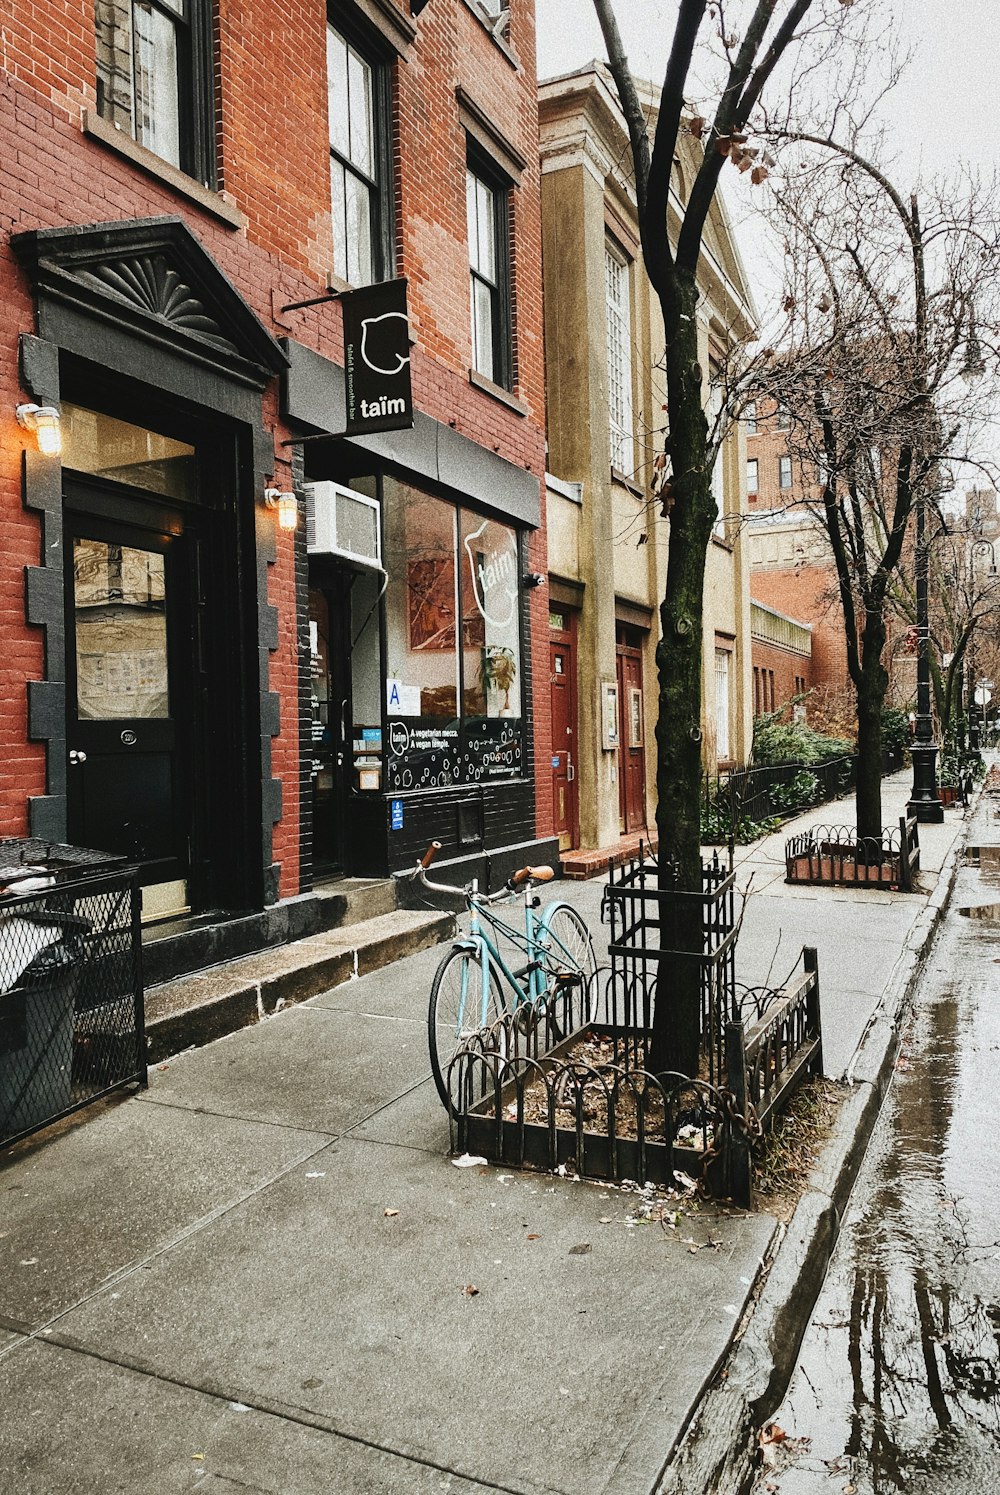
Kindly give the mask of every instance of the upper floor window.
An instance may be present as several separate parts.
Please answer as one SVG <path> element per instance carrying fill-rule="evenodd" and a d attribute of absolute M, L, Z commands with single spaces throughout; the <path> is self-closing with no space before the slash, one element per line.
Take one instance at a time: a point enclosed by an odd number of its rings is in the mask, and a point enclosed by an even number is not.
<path fill-rule="evenodd" d="M 606 312 L 609 428 L 612 467 L 628 476 L 634 471 L 632 390 L 632 349 L 629 263 L 617 248 L 608 242 L 605 247 Z"/>
<path fill-rule="evenodd" d="M 759 491 L 759 460 L 755 458 L 751 458 L 747 460 L 747 492 L 749 497 L 755 498 Z"/>
<path fill-rule="evenodd" d="M 327 72 L 334 258 L 333 273 L 352 285 L 367 285 L 389 277 L 391 252 L 388 186 L 390 175 L 388 136 L 388 69 L 374 56 L 365 55 L 333 26 L 327 25 Z"/>
<path fill-rule="evenodd" d="M 717 444 L 710 477 L 711 489 L 715 505 L 716 517 L 714 528 L 715 534 L 720 537 L 725 537 L 725 494 L 723 449 L 724 445 L 722 423 L 724 400 L 722 387 L 717 378 L 713 377 L 709 390 L 707 415 L 709 427 L 709 439 Z"/>
<path fill-rule="evenodd" d="M 756 402 L 750 401 L 745 406 L 743 412 L 743 417 L 746 433 L 748 436 L 757 434 L 757 417 Z"/>
<path fill-rule="evenodd" d="M 781 456 L 779 459 L 779 488 L 782 490 L 789 490 L 792 486 L 792 459 L 788 456 Z"/>
<path fill-rule="evenodd" d="M 474 370 L 502 388 L 512 388 L 512 365 L 508 244 L 509 234 L 510 187 L 470 153 L 466 177 L 467 228 L 469 253 L 472 362 Z"/>
<path fill-rule="evenodd" d="M 784 405 L 778 404 L 775 417 L 777 430 L 786 432 L 791 430 L 792 422 L 791 412 Z"/>
<path fill-rule="evenodd" d="M 96 0 L 95 14 L 98 114 L 158 156 L 209 186 L 214 185 L 211 92 L 211 18 L 208 0 Z"/>

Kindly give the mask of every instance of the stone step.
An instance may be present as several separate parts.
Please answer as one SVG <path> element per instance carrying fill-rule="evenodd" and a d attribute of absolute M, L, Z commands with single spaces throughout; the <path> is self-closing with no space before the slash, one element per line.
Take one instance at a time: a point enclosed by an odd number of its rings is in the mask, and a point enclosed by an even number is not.
<path fill-rule="evenodd" d="M 640 832 L 635 832 L 624 835 L 614 844 L 601 848 L 581 848 L 560 854 L 561 873 L 567 879 L 584 880 L 606 873 L 610 864 L 616 867 L 639 855 L 640 845 L 646 853 L 655 853 L 657 841 L 657 831 L 653 828 Z"/>
<path fill-rule="evenodd" d="M 342 878 L 328 884 L 316 886 L 313 890 L 324 911 L 321 917 L 323 928 L 330 929 L 355 924 L 367 919 L 391 913 L 397 909 L 396 883 L 394 879 L 358 878 Z"/>
<path fill-rule="evenodd" d="M 229 961 L 224 964 L 149 987 L 146 992 L 146 1027 L 148 1062 L 153 1064 L 183 1049 L 204 1044 L 237 1029 L 258 1022 L 283 1007 L 298 1002 L 454 936 L 456 924 L 455 914 L 393 910 L 281 946 Z"/>

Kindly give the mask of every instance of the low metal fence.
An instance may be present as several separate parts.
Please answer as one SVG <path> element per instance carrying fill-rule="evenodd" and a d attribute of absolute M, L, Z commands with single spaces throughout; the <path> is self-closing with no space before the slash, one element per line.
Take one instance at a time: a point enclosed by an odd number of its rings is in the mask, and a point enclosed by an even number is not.
<path fill-rule="evenodd" d="M 879 837 L 858 837 L 852 826 L 816 826 L 787 839 L 785 849 L 787 882 L 817 885 L 871 885 L 889 891 L 913 892 L 916 873 L 920 870 L 919 832 L 916 818 L 902 816 L 896 829 L 883 828 Z"/>
<path fill-rule="evenodd" d="M 6 1146 L 126 1083 L 146 1084 L 143 996 L 140 959 L 140 908 L 136 869 L 122 866 L 108 870 L 109 858 L 73 848 L 24 841 L 0 843 L 0 1147 Z"/>
<path fill-rule="evenodd" d="M 841 797 L 853 788 L 856 776 L 856 757 L 842 756 L 814 764 L 794 763 L 738 768 L 716 775 L 705 774 L 702 796 L 702 819 L 705 842 L 748 839 L 759 833 L 758 828 L 774 820 L 798 813 L 803 809 Z"/>

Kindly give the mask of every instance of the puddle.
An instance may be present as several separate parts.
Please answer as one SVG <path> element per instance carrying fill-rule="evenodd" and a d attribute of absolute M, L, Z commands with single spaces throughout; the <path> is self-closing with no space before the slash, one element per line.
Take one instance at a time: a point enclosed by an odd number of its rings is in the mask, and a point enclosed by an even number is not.
<path fill-rule="evenodd" d="M 985 871 L 1000 872 L 1000 845 L 990 845 L 981 847 L 968 847 L 965 852 L 966 864 L 976 866 Z"/>
<path fill-rule="evenodd" d="M 989 904 L 958 908 L 958 913 L 963 916 L 974 919 L 1000 923 L 1000 903 Z"/>
<path fill-rule="evenodd" d="M 990 942 L 971 941 L 948 915 L 928 967 L 916 1018 L 903 1046 L 894 1083 L 855 1194 L 843 1235 L 805 1338 L 796 1375 L 776 1419 L 788 1435 L 789 1450 L 761 1470 L 754 1494 L 827 1495 L 849 1487 L 860 1495 L 983 1495 L 1000 1490 L 1000 1160 L 993 1139 L 996 1054 L 1000 1046 L 1000 1015 L 988 999 L 996 989 Z M 959 911 L 969 917 L 1000 921 L 999 903 Z"/>

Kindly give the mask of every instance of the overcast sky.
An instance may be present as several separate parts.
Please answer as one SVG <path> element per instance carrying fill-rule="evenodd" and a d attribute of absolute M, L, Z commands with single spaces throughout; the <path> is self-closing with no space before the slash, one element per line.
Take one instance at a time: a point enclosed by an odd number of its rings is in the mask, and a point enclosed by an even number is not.
<path fill-rule="evenodd" d="M 998 74 L 1000 0 L 891 0 L 888 5 L 902 46 L 915 52 L 905 79 L 886 103 L 886 117 L 901 150 L 914 155 L 931 174 L 948 169 L 957 155 L 989 174 L 1000 164 L 1000 78 Z M 542 78 L 573 69 L 606 53 L 591 0 L 536 0 L 538 23 L 538 73 Z M 676 11 L 676 0 L 616 0 L 616 11 L 633 73 L 662 82 Z"/>

